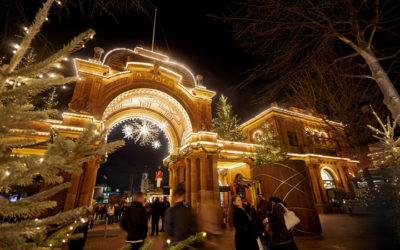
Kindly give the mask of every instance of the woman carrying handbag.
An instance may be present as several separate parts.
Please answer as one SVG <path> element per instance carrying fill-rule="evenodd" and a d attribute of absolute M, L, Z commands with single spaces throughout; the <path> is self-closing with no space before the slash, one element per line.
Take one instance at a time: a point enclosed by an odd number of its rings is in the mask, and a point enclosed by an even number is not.
<path fill-rule="evenodd" d="M 286 204 L 280 199 L 276 197 L 270 197 L 270 213 L 268 217 L 268 222 L 266 222 L 266 228 L 272 230 L 272 235 L 271 250 L 298 250 L 297 245 L 295 244 L 292 232 L 287 229 L 285 221 L 285 214 L 288 210 L 286 208 Z"/>

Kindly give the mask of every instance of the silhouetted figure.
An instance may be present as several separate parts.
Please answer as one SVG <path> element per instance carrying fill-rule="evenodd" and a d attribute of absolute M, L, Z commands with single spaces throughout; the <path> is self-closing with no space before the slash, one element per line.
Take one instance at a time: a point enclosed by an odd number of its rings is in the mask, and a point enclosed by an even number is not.
<path fill-rule="evenodd" d="M 159 229 L 159 225 L 160 217 L 162 213 L 163 207 L 162 209 L 162 204 L 159 199 L 158 197 L 157 197 L 151 206 L 151 214 L 152 218 L 151 219 L 152 229 L 151 236 L 153 236 L 155 232 L 158 237 Z"/>
<path fill-rule="evenodd" d="M 110 224 L 114 222 L 115 209 L 114 204 L 108 204 L 107 208 L 107 212 L 108 224 Z"/>
<path fill-rule="evenodd" d="M 118 223 L 119 222 L 122 210 L 122 208 L 117 202 L 115 205 L 115 219 L 114 221 Z"/>
<path fill-rule="evenodd" d="M 164 197 L 162 204 L 162 208 L 161 219 L 162 225 L 161 232 L 164 232 L 165 216 L 165 214 L 166 210 L 170 208 L 170 203 L 167 198 L 168 197 Z"/>
<path fill-rule="evenodd" d="M 134 200 L 131 205 L 124 214 L 121 220 L 121 226 L 124 230 L 128 232 L 127 238 L 126 242 L 130 244 L 132 250 L 138 250 L 143 244 L 148 232 L 146 210 L 143 205 L 144 199 L 144 194 L 141 192 L 136 192 L 134 195 Z"/>
<path fill-rule="evenodd" d="M 170 239 L 172 244 L 176 242 L 184 240 L 190 236 L 195 234 L 197 231 L 196 219 L 189 207 L 184 204 L 185 190 L 180 184 L 173 192 L 174 206 L 170 208 L 166 211 L 165 218 L 165 232 L 167 239 Z"/>

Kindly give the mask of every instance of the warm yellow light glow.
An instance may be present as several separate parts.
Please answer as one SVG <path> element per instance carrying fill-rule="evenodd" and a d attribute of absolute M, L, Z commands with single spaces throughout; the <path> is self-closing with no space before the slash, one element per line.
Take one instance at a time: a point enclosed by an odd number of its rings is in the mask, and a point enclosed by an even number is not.
<path fill-rule="evenodd" d="M 332 174 L 332 176 L 333 174 L 335 178 L 338 182 L 339 180 L 339 178 L 335 171 L 331 168 L 327 166 L 324 166 L 320 171 L 322 172 L 324 170 L 328 170 L 328 172 Z"/>
<path fill-rule="evenodd" d="M 330 156 L 315 154 L 304 154 L 292 153 L 288 153 L 288 156 L 303 157 L 312 157 L 325 158 L 329 159 L 342 160 L 354 163 L 359 163 L 359 161 L 353 160 L 349 158 L 345 158 L 339 157 Z"/>
<path fill-rule="evenodd" d="M 236 163 L 231 165 L 223 166 L 218 166 L 218 169 L 232 169 L 240 167 L 247 165 L 248 164 L 244 163 L 240 162 L 242 163 Z"/>
<path fill-rule="evenodd" d="M 75 131 L 84 131 L 84 129 L 85 128 L 72 126 L 60 125 L 55 124 L 50 126 L 53 128 L 60 129 Z"/>
<path fill-rule="evenodd" d="M 240 125 L 239 128 L 242 128 L 252 122 L 273 111 L 273 110 L 278 111 L 280 111 L 287 114 L 299 116 L 306 118 L 307 118 L 320 121 L 325 121 L 321 118 L 317 117 L 301 113 L 285 109 L 278 107 L 271 107 L 254 117 Z M 345 125 L 344 124 L 340 122 L 330 121 L 332 120 L 328 120 L 326 121 L 334 125 L 343 127 Z"/>

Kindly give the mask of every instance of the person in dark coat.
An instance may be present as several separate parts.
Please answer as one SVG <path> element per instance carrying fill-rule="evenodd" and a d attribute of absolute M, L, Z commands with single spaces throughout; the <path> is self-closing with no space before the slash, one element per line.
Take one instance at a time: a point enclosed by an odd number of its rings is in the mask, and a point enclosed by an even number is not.
<path fill-rule="evenodd" d="M 184 202 L 185 194 L 185 190 L 183 186 L 179 185 L 174 191 L 173 196 L 174 202 L 174 206 L 170 208 L 166 211 L 165 218 L 165 230 L 166 238 L 170 240 L 172 244 L 186 239 L 186 238 L 197 233 L 197 226 L 195 217 L 191 210 Z"/>
<path fill-rule="evenodd" d="M 283 207 L 284 205 L 286 208 L 286 205 L 283 201 L 276 197 L 271 197 L 270 200 L 271 205 L 270 208 L 270 215 L 268 216 L 268 220 L 267 227 L 269 227 L 272 232 L 272 236 L 271 249 L 274 250 L 296 250 L 298 249 L 294 241 L 292 233 L 287 230 L 284 218 L 285 210 Z"/>
<path fill-rule="evenodd" d="M 248 215 L 250 215 L 251 211 L 251 207 L 249 202 L 248 202 L 247 198 L 243 198 L 242 201 L 242 206 L 244 210 L 245 210 Z"/>
<path fill-rule="evenodd" d="M 115 222 L 117 222 L 117 224 L 120 220 L 122 209 L 121 205 L 117 203 L 115 205 Z"/>
<path fill-rule="evenodd" d="M 152 229 L 151 236 L 153 236 L 155 232 L 158 237 L 159 229 L 159 225 L 160 217 L 162 213 L 163 208 L 162 207 L 162 203 L 160 202 L 158 197 L 157 197 L 151 206 L 151 219 Z"/>
<path fill-rule="evenodd" d="M 128 232 L 126 242 L 130 244 L 132 250 L 138 250 L 143 244 L 147 236 L 148 229 L 147 222 L 146 210 L 143 205 L 144 199 L 144 194 L 141 192 L 136 192 L 134 195 L 134 200 L 131 205 L 124 214 L 121 220 L 121 228 Z"/>
<path fill-rule="evenodd" d="M 162 210 L 161 217 L 162 225 L 161 232 L 164 232 L 165 217 L 165 213 L 168 208 L 170 208 L 170 203 L 167 198 L 168 197 L 164 197 L 162 204 Z"/>
<path fill-rule="evenodd" d="M 228 222 L 231 228 L 234 227 L 235 229 L 235 246 L 237 250 L 258 250 L 259 248 L 257 241 L 257 236 L 254 229 L 254 224 L 251 219 L 242 206 L 242 201 L 240 195 L 233 195 L 231 200 L 231 204 L 229 209 Z"/>
<path fill-rule="evenodd" d="M 263 246 L 267 249 L 269 249 L 270 237 L 268 233 L 265 229 L 264 221 L 267 217 L 269 205 L 269 202 L 264 199 L 261 195 L 258 195 L 256 199 L 255 203 L 251 210 L 250 216 L 255 226 L 255 232 L 257 236 L 260 240 Z"/>

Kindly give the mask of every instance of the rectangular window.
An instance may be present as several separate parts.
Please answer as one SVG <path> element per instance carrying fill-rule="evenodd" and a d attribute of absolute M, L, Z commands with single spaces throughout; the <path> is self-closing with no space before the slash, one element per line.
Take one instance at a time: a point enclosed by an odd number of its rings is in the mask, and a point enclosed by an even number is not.
<path fill-rule="evenodd" d="M 297 137 L 295 132 L 287 132 L 287 134 L 290 146 L 298 146 L 298 142 Z"/>

